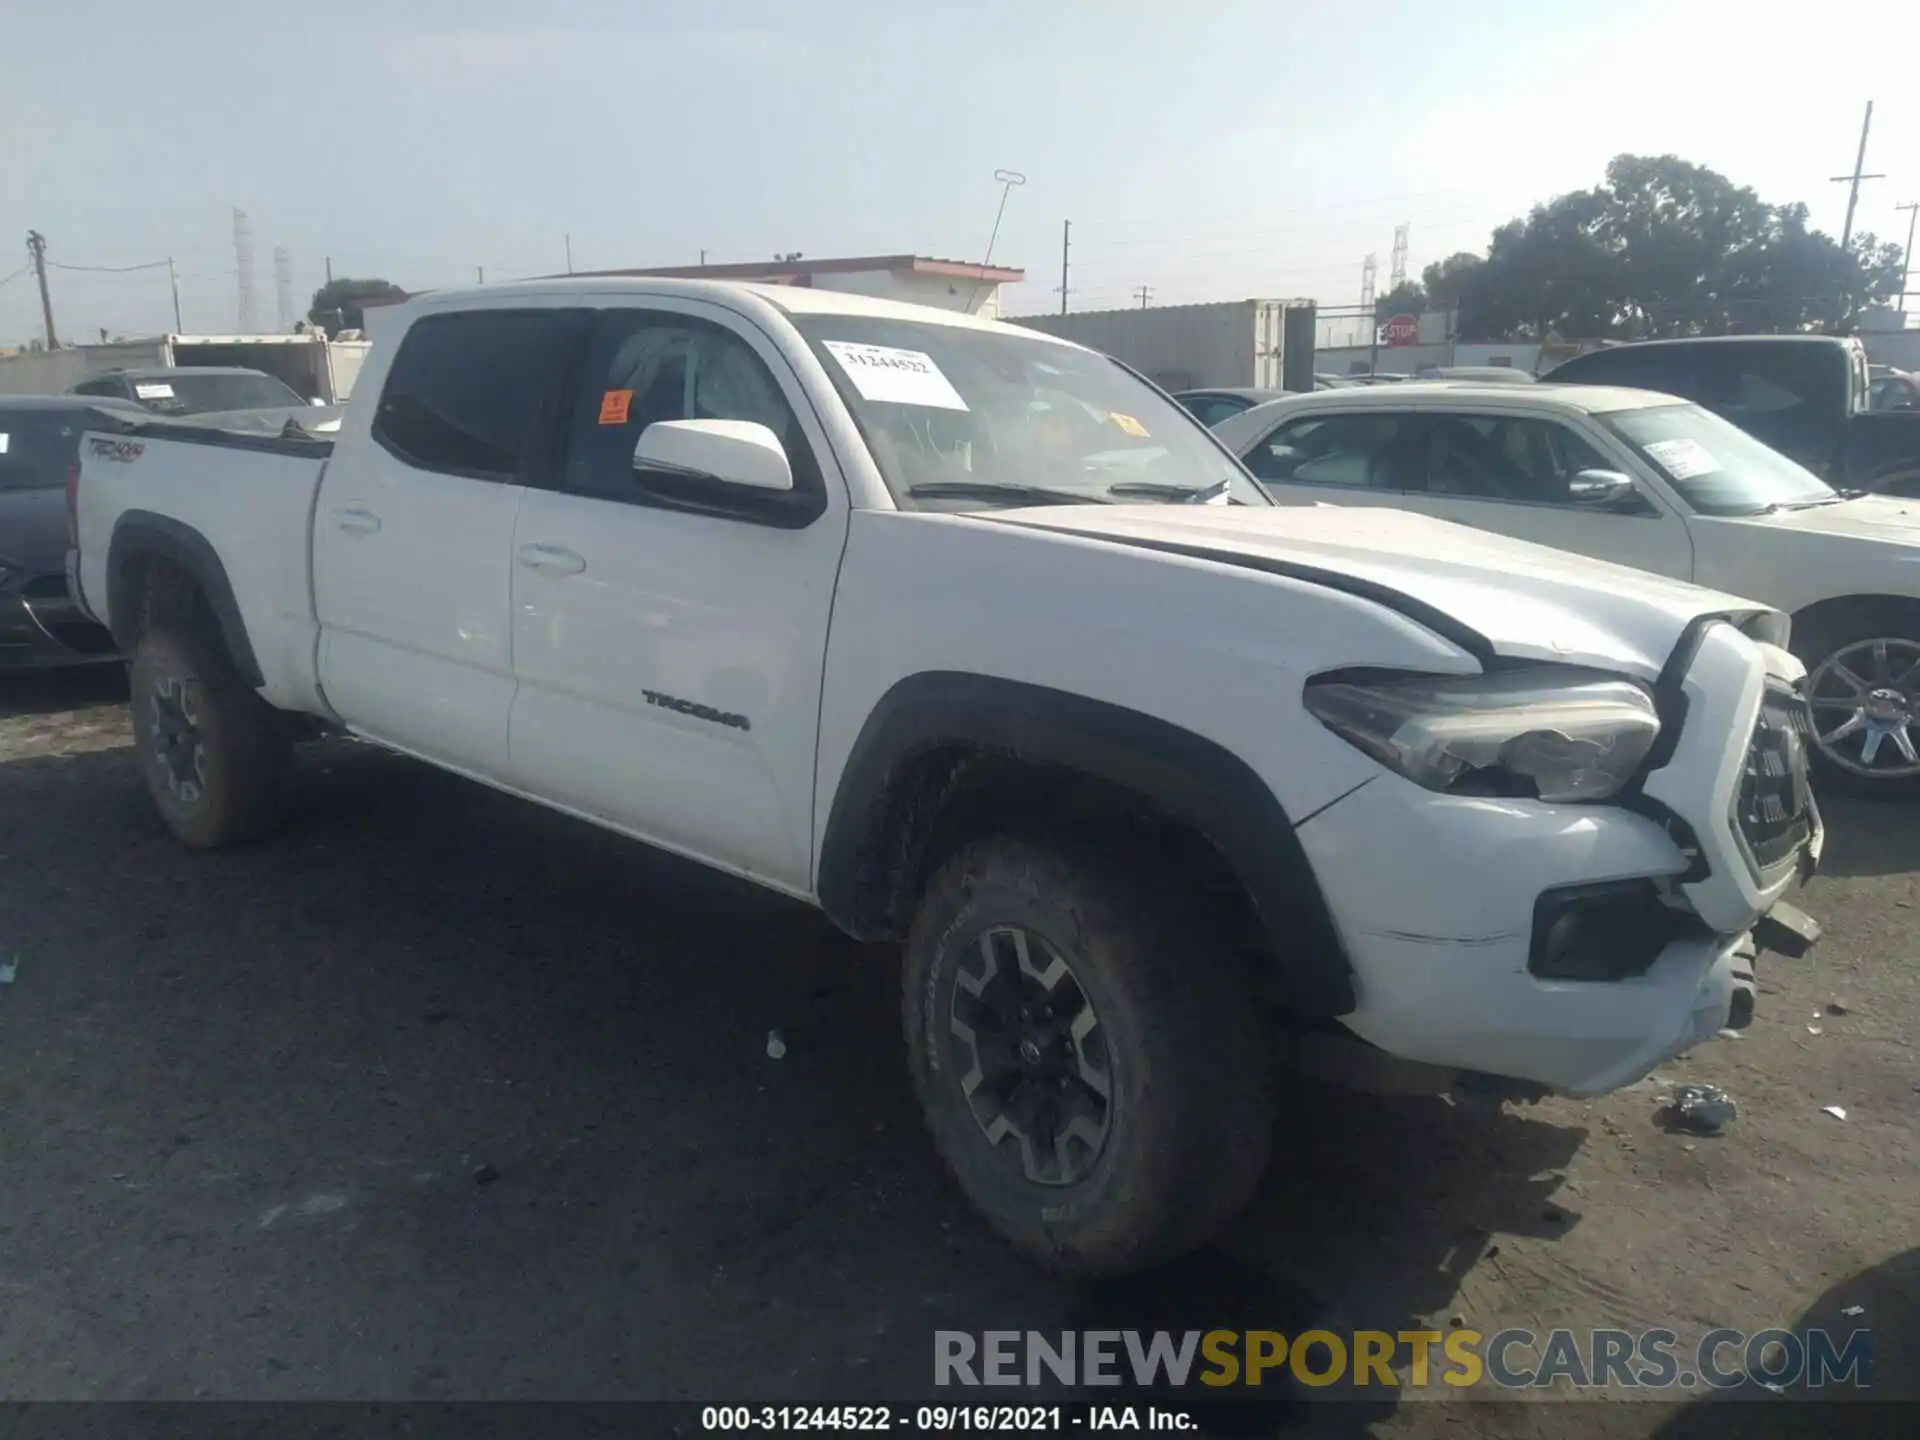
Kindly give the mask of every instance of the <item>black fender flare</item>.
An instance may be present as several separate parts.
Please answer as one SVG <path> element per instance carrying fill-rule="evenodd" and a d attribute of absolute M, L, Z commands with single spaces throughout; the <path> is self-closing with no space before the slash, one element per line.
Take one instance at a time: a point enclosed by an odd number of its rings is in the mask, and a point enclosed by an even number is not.
<path fill-rule="evenodd" d="M 227 573 L 214 547 L 199 531 L 171 517 L 140 510 L 127 510 L 116 521 L 109 547 L 107 566 L 107 624 L 122 652 L 131 656 L 139 625 L 138 598 L 134 588 L 139 560 L 156 557 L 166 559 L 192 577 L 207 600 L 232 663 L 246 685 L 258 689 L 264 681 Z"/>
<path fill-rule="evenodd" d="M 1268 786 L 1243 760 L 1215 742 L 1139 711 L 1034 684 L 960 672 L 924 672 L 899 681 L 877 703 L 848 754 L 823 836 L 816 886 L 817 900 L 834 924 L 861 939 L 894 938 L 865 893 L 886 868 L 885 848 L 896 820 L 900 792 L 919 761 L 939 751 L 960 748 L 1086 775 L 1139 795 L 1167 815 L 1196 829 L 1218 850 L 1244 886 L 1261 921 L 1288 1007 L 1304 1017 L 1335 1018 L 1356 1006 L 1352 971 L 1294 824 Z"/>

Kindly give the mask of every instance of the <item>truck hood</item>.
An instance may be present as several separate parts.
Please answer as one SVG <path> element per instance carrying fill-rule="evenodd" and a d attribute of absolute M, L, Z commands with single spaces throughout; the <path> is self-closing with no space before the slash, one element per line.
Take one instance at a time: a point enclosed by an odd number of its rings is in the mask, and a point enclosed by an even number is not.
<path fill-rule="evenodd" d="M 1485 655 L 1595 667 L 1655 679 L 1690 623 L 1703 616 L 1724 615 L 1738 622 L 1774 613 L 1753 602 L 1604 562 L 1407 512 L 1337 507 L 1234 507 L 1167 504 L 1051 507 L 990 512 L 985 518 L 1322 582 L 1375 599 Z"/>

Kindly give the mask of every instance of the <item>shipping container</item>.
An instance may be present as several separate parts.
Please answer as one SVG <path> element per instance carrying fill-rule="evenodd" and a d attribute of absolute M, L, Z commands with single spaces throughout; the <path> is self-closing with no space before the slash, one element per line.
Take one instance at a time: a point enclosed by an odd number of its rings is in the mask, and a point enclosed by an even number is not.
<path fill-rule="evenodd" d="M 1231 302 L 1037 315 L 1013 318 L 1012 323 L 1033 328 L 1114 356 L 1170 391 L 1227 387 L 1250 387 L 1307 391 L 1313 388 L 1315 322 L 1315 303 L 1304 300 L 1253 299 Z"/>
<path fill-rule="evenodd" d="M 73 346 L 50 351 L 31 351 L 0 357 L 0 394 L 61 394 L 82 380 L 111 370 L 207 366 L 244 367 L 272 374 L 305 398 L 338 404 L 348 399 L 370 344 L 365 339 L 328 339 L 313 333 L 277 335 L 165 335 L 135 340 Z"/>

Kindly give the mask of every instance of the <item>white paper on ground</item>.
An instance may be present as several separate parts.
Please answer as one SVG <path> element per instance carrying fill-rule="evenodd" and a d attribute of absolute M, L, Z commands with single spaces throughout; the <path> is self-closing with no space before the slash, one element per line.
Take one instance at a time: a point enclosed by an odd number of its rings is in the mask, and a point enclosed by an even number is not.
<path fill-rule="evenodd" d="M 928 354 L 914 350 L 830 340 L 823 342 L 864 399 L 882 403 L 902 404 L 961 411 L 969 410 L 965 401 Z"/>

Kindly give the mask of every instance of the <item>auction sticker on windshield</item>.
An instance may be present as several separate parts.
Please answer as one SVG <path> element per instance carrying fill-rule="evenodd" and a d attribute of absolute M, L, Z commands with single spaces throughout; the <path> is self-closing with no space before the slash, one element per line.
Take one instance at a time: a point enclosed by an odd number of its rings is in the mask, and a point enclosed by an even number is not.
<path fill-rule="evenodd" d="M 137 398 L 145 400 L 174 398 L 174 388 L 169 383 L 136 383 L 134 388 Z"/>
<path fill-rule="evenodd" d="M 926 352 L 867 344 L 828 340 L 821 343 L 833 356 L 864 399 L 876 402 L 965 411 L 970 407 Z"/>
<path fill-rule="evenodd" d="M 1722 467 L 1710 451 L 1691 437 L 1648 442 L 1644 448 L 1676 481 L 1684 481 L 1700 475 L 1719 471 Z"/>

